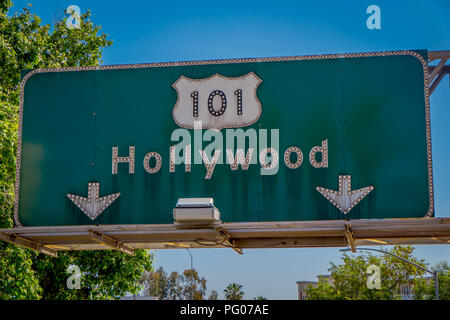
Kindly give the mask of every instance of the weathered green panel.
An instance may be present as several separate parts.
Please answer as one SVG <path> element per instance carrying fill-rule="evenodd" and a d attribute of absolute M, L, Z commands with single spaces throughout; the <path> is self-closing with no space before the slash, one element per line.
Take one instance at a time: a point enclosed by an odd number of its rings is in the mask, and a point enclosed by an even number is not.
<path fill-rule="evenodd" d="M 23 80 L 22 126 L 17 217 L 25 226 L 99 224 L 149 224 L 172 223 L 172 209 L 179 197 L 212 197 L 225 222 L 398 218 L 422 217 L 433 214 L 431 152 L 427 122 L 429 116 L 428 101 L 424 88 L 424 60 L 415 50 L 385 53 L 213 61 L 187 63 L 100 67 L 83 70 L 32 70 Z M 203 164 L 192 165 L 192 172 L 184 173 L 184 165 L 176 166 L 176 173 L 169 172 L 169 146 L 176 143 L 170 141 L 172 130 L 179 128 L 172 116 L 172 110 L 177 100 L 177 93 L 171 85 L 181 76 L 200 79 L 217 74 L 229 77 L 237 77 L 254 72 L 262 81 L 256 92 L 262 107 L 261 116 L 256 123 L 243 129 L 279 129 L 280 163 L 277 175 L 261 176 L 259 163 L 251 165 L 249 171 L 231 171 L 229 164 L 217 165 L 210 180 L 205 180 L 206 169 Z M 352 175 L 352 189 L 374 186 L 374 190 L 345 216 L 316 190 L 318 186 L 338 190 L 338 175 Z M 67 198 L 67 192 L 87 197 L 87 184 L 93 181 L 100 182 L 100 196 L 121 192 L 120 197 L 93 222 Z M 136 170 L 134 175 L 128 174 L 128 164 L 118 164 L 118 175 L 112 175 L 112 146 L 119 147 L 119 156 L 127 156 L 129 146 L 136 147 Z M 312 168 L 307 157 L 311 149 L 328 139 L 328 168 Z M 298 146 L 303 152 L 303 164 L 297 169 L 290 169 L 283 162 L 284 151 L 291 146 Z M 150 151 L 158 152 L 163 157 L 160 172 L 148 174 L 142 165 L 144 157 Z"/>

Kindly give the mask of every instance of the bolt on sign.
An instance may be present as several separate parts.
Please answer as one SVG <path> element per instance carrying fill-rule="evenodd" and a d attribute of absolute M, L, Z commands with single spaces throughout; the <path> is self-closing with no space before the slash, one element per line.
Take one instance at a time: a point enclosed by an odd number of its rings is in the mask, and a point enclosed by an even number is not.
<path fill-rule="evenodd" d="M 427 62 L 427 52 L 421 50 L 349 54 L 203 61 L 31 70 L 24 74 L 21 84 L 19 141 L 18 146 L 15 223 L 20 226 L 103 224 L 164 224 L 173 222 L 172 210 L 179 198 L 213 198 L 224 222 L 402 218 L 424 217 L 434 215 Z"/>

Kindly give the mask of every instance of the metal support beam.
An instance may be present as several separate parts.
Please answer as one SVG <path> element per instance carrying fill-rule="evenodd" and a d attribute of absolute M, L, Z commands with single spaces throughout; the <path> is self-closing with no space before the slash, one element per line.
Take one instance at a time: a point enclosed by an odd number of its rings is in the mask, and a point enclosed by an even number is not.
<path fill-rule="evenodd" d="M 89 230 L 89 234 L 92 239 L 98 242 L 106 245 L 114 249 L 131 256 L 134 256 L 134 250 L 126 245 L 116 240 L 115 239 L 100 232 L 95 230 Z"/>
<path fill-rule="evenodd" d="M 436 79 L 435 79 L 433 83 L 432 82 L 429 88 L 430 92 L 430 96 L 436 88 L 439 83 L 441 82 L 444 77 L 446 73 L 442 70 L 441 71 L 438 75 Z"/>
<path fill-rule="evenodd" d="M 93 250 L 100 250 L 111 249 L 110 245 L 104 245 L 109 238 L 114 250 L 117 242 L 134 250 L 138 249 L 161 249 L 174 248 L 185 249 L 184 245 L 194 248 L 221 247 L 239 248 L 238 251 L 249 248 L 345 247 L 349 242 L 345 234 L 345 225 L 350 225 L 356 239 L 356 246 L 379 245 L 393 245 L 440 244 L 450 241 L 450 217 L 439 217 L 437 218 L 384 219 L 377 219 L 314 221 L 256 222 L 222 223 L 215 228 L 199 229 L 180 229 L 172 224 L 148 225 L 110 225 L 94 226 L 90 225 L 70 226 L 23 227 L 0 229 L 0 238 L 16 244 L 23 243 L 30 245 L 34 250 L 37 244 L 45 247 L 40 247 L 44 251 Z M 90 236 L 89 230 L 94 230 L 110 237 Z M 13 236 L 27 239 L 14 241 Z M 223 229 L 222 233 L 216 230 Z M 228 232 L 228 238 L 224 233 Z"/>
<path fill-rule="evenodd" d="M 186 249 L 190 248 L 190 246 L 186 244 L 175 242 L 165 242 L 161 244 L 164 244 L 171 247 L 175 247 L 186 248 Z"/>
<path fill-rule="evenodd" d="M 446 58 L 450 59 L 450 50 L 443 50 L 439 51 L 430 51 L 428 52 L 428 56 L 429 62 L 433 61 L 433 60 Z"/>
<path fill-rule="evenodd" d="M 431 237 L 431 238 L 436 240 L 442 243 L 446 244 L 450 244 L 450 238 L 448 237 Z"/>
<path fill-rule="evenodd" d="M 364 241 L 368 241 L 374 243 L 376 243 L 381 245 L 385 245 L 389 244 L 385 241 L 384 241 L 377 239 L 364 239 L 358 238 L 359 241 L 364 240 Z"/>
<path fill-rule="evenodd" d="M 345 227 L 345 234 L 347 241 L 347 246 L 350 246 L 352 252 L 356 252 L 356 240 L 353 232 L 351 228 L 351 226 L 346 224 Z"/>
<path fill-rule="evenodd" d="M 220 239 L 221 243 L 232 248 L 235 251 L 240 254 L 243 254 L 243 252 L 241 248 L 236 247 L 235 241 L 231 238 L 230 234 L 225 230 L 221 228 L 217 228 L 216 230 L 218 239 Z"/>
<path fill-rule="evenodd" d="M 429 83 L 431 83 L 436 76 L 437 75 L 443 70 L 444 66 L 448 59 L 447 58 L 443 58 L 435 68 L 434 67 L 429 77 Z"/>
<path fill-rule="evenodd" d="M 51 249 L 42 244 L 38 243 L 22 237 L 18 236 L 15 234 L 9 234 L 5 232 L 1 232 L 0 235 L 0 239 L 13 244 L 17 244 L 22 246 L 33 250 L 53 257 L 57 257 L 57 251 Z"/>
<path fill-rule="evenodd" d="M 432 61 L 439 60 L 438 64 L 434 66 L 428 66 L 429 75 L 428 80 L 429 89 L 431 94 L 436 88 L 445 76 L 446 74 L 450 74 L 450 66 L 446 64 L 450 57 L 450 51 L 432 51 L 428 53 L 428 63 L 431 63 Z"/>

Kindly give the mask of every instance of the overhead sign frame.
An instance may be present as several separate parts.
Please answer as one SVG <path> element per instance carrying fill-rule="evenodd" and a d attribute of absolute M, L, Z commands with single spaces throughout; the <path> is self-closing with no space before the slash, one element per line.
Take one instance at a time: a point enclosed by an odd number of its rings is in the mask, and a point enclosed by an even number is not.
<path fill-rule="evenodd" d="M 18 139 L 18 144 L 15 195 L 14 218 L 16 226 L 22 226 L 19 216 L 19 199 L 21 175 L 22 145 L 23 114 L 24 98 L 24 89 L 27 82 L 33 75 L 45 73 L 81 71 L 103 70 L 137 69 L 182 66 L 196 66 L 225 64 L 244 63 L 267 62 L 304 61 L 309 60 L 332 59 L 358 58 L 400 56 L 411 56 L 417 59 L 422 66 L 424 83 L 423 84 L 425 107 L 426 137 L 427 166 L 428 178 L 428 210 L 422 215 L 425 217 L 432 217 L 434 210 L 433 177 L 432 172 L 432 163 L 431 142 L 430 119 L 429 96 L 428 79 L 429 75 L 427 62 L 421 54 L 415 51 L 405 50 L 400 51 L 380 52 L 363 53 L 298 56 L 266 58 L 231 59 L 181 62 L 158 63 L 123 65 L 84 67 L 76 67 L 49 69 L 36 69 L 29 72 L 25 75 L 21 83 L 20 88 L 19 126 Z M 339 204 L 332 201 L 331 196 L 333 191 L 325 188 L 328 186 L 320 186 L 321 190 L 319 192 L 337 207 L 340 208 Z M 340 210 L 346 214 L 353 206 Z M 371 190 L 372 186 L 367 186 L 367 191 Z M 180 125 L 178 121 L 174 118 L 175 122 Z M 368 193 L 363 191 L 365 196 Z M 93 213 L 92 216 L 97 216 Z"/>
<path fill-rule="evenodd" d="M 269 58 L 239 59 L 160 63 L 126 65 L 33 70 L 26 74 L 21 83 L 19 118 L 19 137 L 18 141 L 14 220 L 17 227 L 9 229 L 0 229 L 0 240 L 18 244 L 55 257 L 58 251 L 115 249 L 131 255 L 135 249 L 166 248 L 174 248 L 231 247 L 239 251 L 243 248 L 317 247 L 328 246 L 332 247 L 364 245 L 423 244 L 437 244 L 450 243 L 450 218 L 433 218 L 434 204 L 431 147 L 430 114 L 429 96 L 449 70 L 445 63 L 450 55 L 449 51 L 429 52 L 430 61 L 441 59 L 439 66 L 429 66 L 426 60 L 418 53 L 414 51 L 384 52 L 283 57 Z M 424 75 L 424 85 L 429 192 L 429 209 L 423 218 L 402 219 L 363 220 L 305 221 L 225 223 L 206 229 L 180 229 L 173 225 L 97 225 L 37 227 L 23 227 L 18 216 L 23 116 L 24 88 L 26 81 L 34 74 L 46 72 L 64 72 L 75 71 L 162 67 L 188 65 L 217 64 L 248 62 L 331 59 L 393 55 L 406 55 L 413 55 L 422 63 Z"/>
<path fill-rule="evenodd" d="M 135 249 L 175 249 L 198 248 L 231 248 L 241 254 L 243 249 L 270 248 L 345 247 L 370 246 L 428 244 L 450 244 L 450 218 L 415 218 L 411 219 L 386 219 L 356 220 L 268 222 L 224 223 L 210 228 L 194 229 L 180 229 L 175 224 L 153 225 L 92 225 L 49 227 L 25 227 L 5 229 L 0 229 L 0 240 L 24 246 L 42 253 L 55 256 L 61 251 L 82 250 L 101 250 L 114 249 L 131 255 Z"/>

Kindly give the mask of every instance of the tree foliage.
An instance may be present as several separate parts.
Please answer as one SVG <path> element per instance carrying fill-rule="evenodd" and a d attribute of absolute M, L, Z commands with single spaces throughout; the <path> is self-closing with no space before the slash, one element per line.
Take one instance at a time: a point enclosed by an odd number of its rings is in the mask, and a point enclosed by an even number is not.
<path fill-rule="evenodd" d="M 432 271 L 438 271 L 438 276 L 439 298 L 441 300 L 450 300 L 450 267 L 446 261 L 442 261 L 435 266 Z M 434 300 L 436 298 L 435 293 L 435 281 L 434 277 L 431 279 L 418 279 L 415 281 L 414 292 L 414 299 Z"/>
<path fill-rule="evenodd" d="M 206 285 L 206 278 L 200 278 L 196 270 L 194 269 L 189 269 L 184 271 L 182 276 L 184 292 L 183 293 L 185 297 L 189 297 L 190 300 L 203 300 L 207 288 Z"/>
<path fill-rule="evenodd" d="M 339 265 L 332 263 L 329 271 L 331 275 L 331 282 L 324 278 L 320 279 L 316 287 L 309 285 L 306 292 L 308 299 L 320 300 L 325 299 L 348 300 L 365 300 L 400 299 L 401 297 L 398 292 L 399 286 L 413 284 L 416 278 L 423 275 L 424 271 L 395 257 L 389 255 L 377 256 L 367 253 L 353 257 L 345 253 L 342 258 L 343 263 Z M 423 266 L 426 266 L 425 262 L 414 257 L 413 254 L 414 248 L 410 246 L 395 246 L 389 252 Z M 369 265 L 377 265 L 380 269 L 380 289 L 372 289 L 367 285 L 367 281 L 372 274 L 368 270 Z"/>
<path fill-rule="evenodd" d="M 208 298 L 208 300 L 218 300 L 218 292 L 216 290 L 212 290 L 210 293 L 210 294 Z"/>
<path fill-rule="evenodd" d="M 67 29 L 65 23 L 65 18 L 61 19 L 51 29 L 49 25 L 43 25 L 40 18 L 25 8 L 19 13 L 8 16 L 8 10 L 11 6 L 11 1 L 0 0 L 0 184 L 0 229 L 13 227 L 14 186 L 15 178 L 15 161 L 16 157 L 20 79 L 22 71 L 28 69 L 85 66 L 92 66 L 100 64 L 103 49 L 112 44 L 105 33 L 100 33 L 100 27 L 90 21 L 91 13 L 88 11 L 81 15 L 80 29 Z M 102 299 L 115 298 L 128 292 L 135 293 L 139 288 L 138 281 L 143 271 L 150 271 L 152 256 L 145 251 L 136 251 L 134 258 L 115 251 L 59 253 L 58 258 L 52 258 L 0 241 L 0 299 Z M 66 285 L 66 280 L 70 275 L 66 271 L 70 264 L 78 265 L 82 273 L 80 290 L 69 290 Z"/>
<path fill-rule="evenodd" d="M 224 293 L 225 299 L 230 300 L 242 300 L 244 296 L 244 292 L 242 290 L 242 285 L 235 283 L 231 283 L 224 289 Z"/>
<path fill-rule="evenodd" d="M 32 258 L 37 255 L 33 252 L 0 241 L 0 300 L 13 299 L 39 299 L 42 295 L 42 290 L 35 272 L 32 267 Z"/>
<path fill-rule="evenodd" d="M 168 275 L 161 266 L 156 271 L 147 273 L 142 277 L 141 282 L 144 286 L 144 295 L 156 297 L 161 300 L 203 300 L 207 289 L 206 285 L 207 279 L 199 277 L 198 272 L 194 269 L 187 269 L 181 274 L 175 271 Z"/>
<path fill-rule="evenodd" d="M 49 258 L 42 255 L 36 256 L 33 260 L 39 282 L 45 294 L 44 298 L 49 299 L 112 299 L 121 297 L 128 293 L 134 294 L 138 294 L 142 287 L 139 283 L 139 279 L 146 270 L 151 270 L 151 260 L 146 252 L 142 250 L 136 250 L 134 256 L 129 256 L 117 251 L 77 251 L 70 254 L 61 254 L 56 258 Z M 76 265 L 80 268 L 81 274 L 80 290 L 69 290 L 67 287 L 67 279 L 70 274 L 66 272 L 69 265 Z"/>

